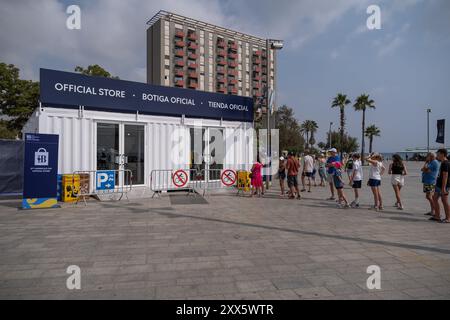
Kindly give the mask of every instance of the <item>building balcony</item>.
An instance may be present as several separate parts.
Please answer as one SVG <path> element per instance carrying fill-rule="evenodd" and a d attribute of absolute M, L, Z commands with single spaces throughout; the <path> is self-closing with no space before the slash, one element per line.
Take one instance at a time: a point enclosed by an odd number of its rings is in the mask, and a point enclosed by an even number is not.
<path fill-rule="evenodd" d="M 260 73 L 261 72 L 261 68 L 259 67 L 254 67 L 253 70 L 254 73 Z"/>
<path fill-rule="evenodd" d="M 228 64 L 228 66 L 232 68 L 235 68 L 239 65 L 234 61 L 229 61 Z"/>
<path fill-rule="evenodd" d="M 225 68 L 217 68 L 217 73 L 220 74 L 224 75 L 225 73 Z"/>
<path fill-rule="evenodd" d="M 191 82 L 193 81 L 189 82 L 188 87 L 192 89 L 197 89 L 198 85 L 198 83 L 196 82 Z"/>
<path fill-rule="evenodd" d="M 217 62 L 218 65 L 225 66 L 226 64 L 226 60 L 224 59 L 218 59 Z"/>
<path fill-rule="evenodd" d="M 176 50 L 175 52 L 175 56 L 178 57 L 184 57 L 184 51 L 182 50 Z"/>
<path fill-rule="evenodd" d="M 234 79 L 229 79 L 228 82 L 230 84 L 237 84 L 238 82 L 238 80 L 233 78 Z"/>
<path fill-rule="evenodd" d="M 228 58 L 233 59 L 235 59 L 239 56 L 235 53 L 229 53 L 228 56 Z"/>
<path fill-rule="evenodd" d="M 184 67 L 185 64 L 183 60 L 177 60 L 179 61 L 175 61 L 175 66 L 182 67 Z"/>
<path fill-rule="evenodd" d="M 226 45 L 225 41 L 221 40 L 218 40 L 217 42 L 217 46 L 220 48 L 225 48 L 226 46 Z"/>
<path fill-rule="evenodd" d="M 198 67 L 199 66 L 195 63 L 189 63 L 188 66 L 189 69 L 197 69 Z"/>
<path fill-rule="evenodd" d="M 261 59 L 254 59 L 253 62 L 254 65 L 258 65 L 261 64 Z"/>
<path fill-rule="evenodd" d="M 261 76 L 257 75 L 253 75 L 253 80 L 256 81 L 260 81 L 261 80 Z"/>
<path fill-rule="evenodd" d="M 259 88 L 261 88 L 261 84 L 258 82 L 254 82 L 253 84 L 253 88 L 261 89 Z"/>
<path fill-rule="evenodd" d="M 253 52 L 253 56 L 259 56 L 257 57 L 261 56 L 262 52 L 259 50 Z"/>
<path fill-rule="evenodd" d="M 267 75 L 267 68 L 262 68 L 262 73 L 263 75 Z"/>
<path fill-rule="evenodd" d="M 175 46 L 179 48 L 184 48 L 186 45 L 187 44 L 183 41 L 181 41 L 177 40 L 176 42 L 175 40 Z"/>
<path fill-rule="evenodd" d="M 184 81 L 182 80 L 175 80 L 175 86 L 180 87 L 184 87 Z"/>
<path fill-rule="evenodd" d="M 180 30 L 176 30 L 175 32 L 175 36 L 179 38 L 184 38 L 185 36 L 185 35 L 184 31 Z"/>
<path fill-rule="evenodd" d="M 267 62 L 268 63 L 266 59 L 263 59 L 262 61 L 262 65 L 265 66 L 267 66 Z"/>
<path fill-rule="evenodd" d="M 198 73 L 194 72 L 189 72 L 188 74 L 189 78 L 196 79 L 198 78 Z"/>
<path fill-rule="evenodd" d="M 219 86 L 218 88 L 217 86 L 217 92 L 221 93 L 225 93 L 226 92 L 226 88 L 224 87 Z"/>
<path fill-rule="evenodd" d="M 220 77 L 218 78 L 217 79 L 217 83 L 225 83 L 226 82 L 225 78 L 221 77 Z"/>
<path fill-rule="evenodd" d="M 234 87 L 233 88 L 229 88 L 228 92 L 232 94 L 237 94 L 238 93 L 238 89 Z"/>
<path fill-rule="evenodd" d="M 238 75 L 238 71 L 234 69 L 230 69 L 229 71 L 228 69 L 228 75 L 232 76 L 236 76 Z"/>
<path fill-rule="evenodd" d="M 229 46 L 230 49 L 234 51 L 237 51 L 238 50 L 238 46 L 237 43 L 230 43 Z"/>
<path fill-rule="evenodd" d="M 184 77 L 184 73 L 183 69 L 175 69 L 174 74 L 176 77 Z"/>
<path fill-rule="evenodd" d="M 191 49 L 195 50 L 199 47 L 198 46 L 196 43 L 192 42 L 190 42 L 188 46 L 189 49 Z"/>
<path fill-rule="evenodd" d="M 217 56 L 224 57 L 226 56 L 226 51 L 224 50 L 218 50 L 217 52 Z"/>
<path fill-rule="evenodd" d="M 253 96 L 257 98 L 261 98 L 262 97 L 262 93 L 259 91 L 254 91 L 253 94 Z"/>
<path fill-rule="evenodd" d="M 198 37 L 197 37 L 196 33 L 195 33 L 191 32 L 193 33 L 188 33 L 188 36 L 187 36 L 189 40 L 196 41 Z"/>
<path fill-rule="evenodd" d="M 194 53 L 189 53 L 188 58 L 192 60 L 196 60 L 198 57 L 198 55 Z"/>

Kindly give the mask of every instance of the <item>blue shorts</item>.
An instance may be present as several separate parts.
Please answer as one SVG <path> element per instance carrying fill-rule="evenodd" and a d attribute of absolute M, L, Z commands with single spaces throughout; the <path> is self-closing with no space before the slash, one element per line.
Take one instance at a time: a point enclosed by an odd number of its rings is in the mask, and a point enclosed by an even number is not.
<path fill-rule="evenodd" d="M 435 194 L 438 196 L 442 196 L 442 188 L 437 186 L 435 188 Z M 448 193 L 450 188 L 448 187 L 444 188 L 446 189 L 445 192 Z"/>
<path fill-rule="evenodd" d="M 371 187 L 377 187 L 381 186 L 381 180 L 374 179 L 370 179 L 368 182 L 368 185 Z"/>

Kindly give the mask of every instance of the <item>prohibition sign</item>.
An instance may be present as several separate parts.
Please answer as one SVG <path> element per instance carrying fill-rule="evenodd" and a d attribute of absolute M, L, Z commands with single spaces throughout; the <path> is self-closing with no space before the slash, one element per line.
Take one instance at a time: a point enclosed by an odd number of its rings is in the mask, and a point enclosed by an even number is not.
<path fill-rule="evenodd" d="M 173 182 L 176 187 L 180 188 L 184 187 L 187 183 L 188 181 L 188 177 L 187 173 L 183 170 L 178 170 L 173 174 L 172 179 Z"/>
<path fill-rule="evenodd" d="M 223 172 L 221 176 L 221 180 L 224 185 L 229 187 L 230 186 L 234 185 L 237 179 L 237 176 L 235 171 L 229 169 L 224 171 Z"/>

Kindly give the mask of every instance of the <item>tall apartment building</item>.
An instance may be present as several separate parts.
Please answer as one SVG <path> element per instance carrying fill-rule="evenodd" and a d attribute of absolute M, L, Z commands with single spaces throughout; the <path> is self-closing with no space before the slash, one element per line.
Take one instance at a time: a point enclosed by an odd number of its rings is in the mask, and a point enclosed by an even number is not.
<path fill-rule="evenodd" d="M 267 86 L 271 88 L 275 88 L 275 71 L 276 59 L 275 50 L 271 49 L 267 52 L 266 40 L 256 37 L 165 11 L 160 11 L 148 22 L 147 39 L 147 82 L 151 84 L 186 88 L 197 90 L 252 97 L 258 102 L 265 106 L 264 91 Z"/>

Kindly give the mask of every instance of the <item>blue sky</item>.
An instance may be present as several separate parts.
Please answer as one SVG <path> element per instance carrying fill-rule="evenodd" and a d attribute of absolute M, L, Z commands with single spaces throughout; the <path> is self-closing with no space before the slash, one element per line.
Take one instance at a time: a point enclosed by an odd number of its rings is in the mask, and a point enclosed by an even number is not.
<path fill-rule="evenodd" d="M 261 0 L 167 0 L 163 1 L 143 0 L 109 0 L 87 1 L 29 0 L 12 1 L 1 0 L 0 13 L 0 61 L 19 65 L 25 78 L 38 79 L 38 69 L 42 67 L 72 71 L 75 66 L 98 63 L 123 79 L 145 82 L 146 59 L 145 22 L 160 9 L 164 9 L 258 36 L 284 39 L 286 46 L 279 54 L 278 76 L 279 86 L 278 103 L 293 107 L 300 122 L 306 119 L 316 120 L 319 125 L 318 141 L 323 140 L 330 121 L 338 123 L 339 111 L 330 109 L 331 100 L 339 92 L 346 93 L 352 100 L 362 93 L 367 93 L 376 101 L 377 110 L 368 112 L 366 124 L 375 124 L 382 130 L 382 136 L 375 141 L 375 149 L 384 152 L 397 151 L 407 147 L 426 146 L 426 107 L 432 108 L 431 123 L 432 142 L 435 137 L 435 120 L 447 118 L 447 141 L 450 136 L 450 1 L 444 0 L 281 0 L 277 1 Z M 82 30 L 69 30 L 65 29 L 66 7 L 70 4 L 79 4 L 82 11 Z M 367 7 L 372 4 L 380 5 L 382 29 L 370 31 L 366 27 Z M 360 138 L 361 114 L 354 112 L 350 106 L 347 111 L 348 133 Z"/>

